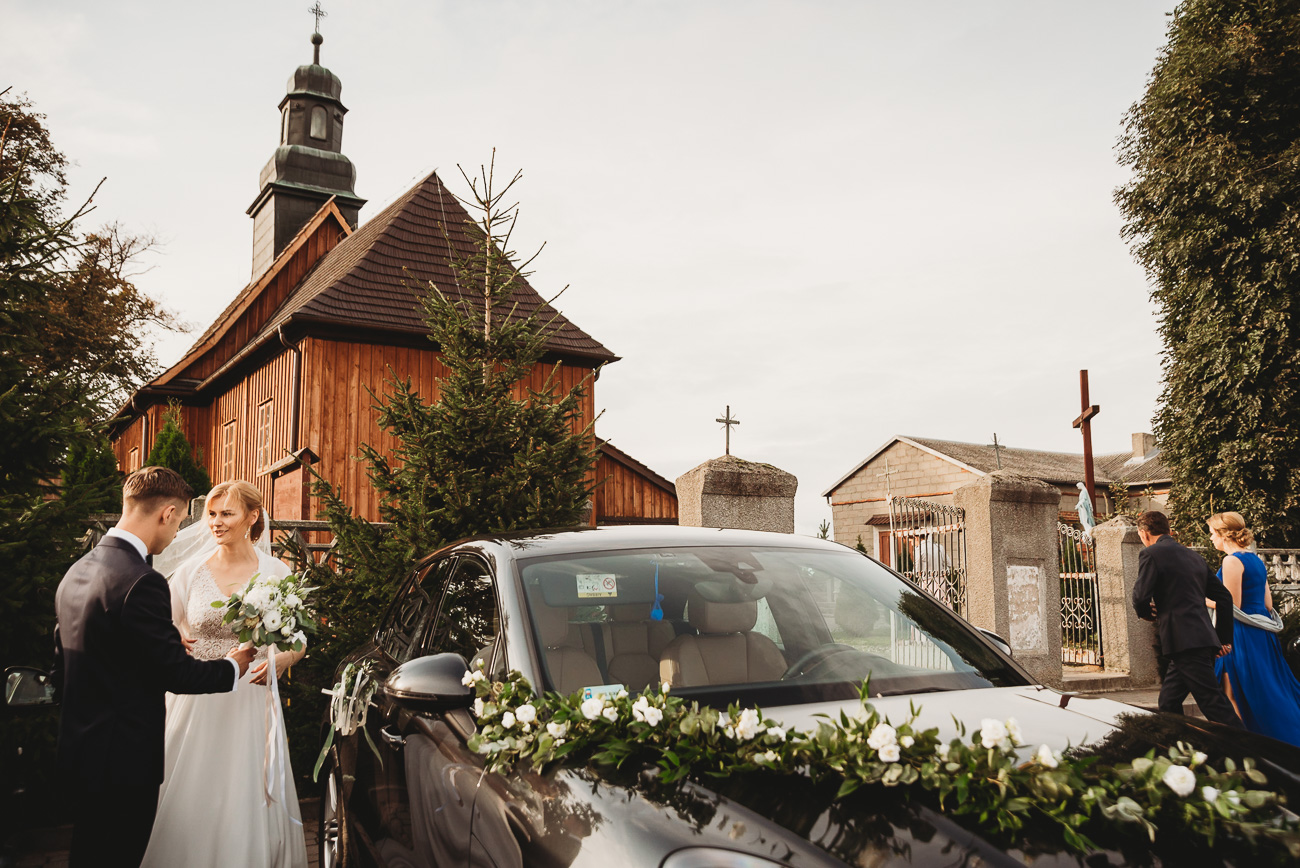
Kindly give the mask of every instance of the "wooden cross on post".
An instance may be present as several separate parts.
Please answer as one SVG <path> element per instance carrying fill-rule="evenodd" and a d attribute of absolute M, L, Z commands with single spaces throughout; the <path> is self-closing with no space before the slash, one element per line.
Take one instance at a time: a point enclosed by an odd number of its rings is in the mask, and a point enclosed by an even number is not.
<path fill-rule="evenodd" d="M 1090 420 L 1100 413 L 1100 406 L 1089 404 L 1088 370 L 1080 370 L 1081 414 L 1073 423 L 1072 427 L 1081 429 L 1083 439 L 1085 479 L 1085 487 L 1090 501 L 1093 505 L 1094 512 L 1096 507 L 1095 490 L 1095 479 L 1092 450 Z"/>
<path fill-rule="evenodd" d="M 731 417 L 729 404 L 727 407 L 724 416 L 715 420 L 717 422 L 722 424 L 726 430 L 726 454 L 730 455 L 730 430 L 731 426 L 740 424 L 739 420 L 735 419 Z"/>

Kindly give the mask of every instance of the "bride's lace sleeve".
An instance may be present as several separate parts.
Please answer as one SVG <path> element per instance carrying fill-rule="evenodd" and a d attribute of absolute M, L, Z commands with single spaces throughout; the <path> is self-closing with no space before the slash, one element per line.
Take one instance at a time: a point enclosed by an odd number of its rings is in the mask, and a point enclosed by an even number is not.
<path fill-rule="evenodd" d="M 170 588 L 172 617 L 174 623 L 184 637 L 189 638 L 193 636 L 193 631 L 189 623 L 187 612 L 189 593 L 193 578 L 196 571 L 196 563 L 185 563 L 170 576 L 168 583 Z"/>

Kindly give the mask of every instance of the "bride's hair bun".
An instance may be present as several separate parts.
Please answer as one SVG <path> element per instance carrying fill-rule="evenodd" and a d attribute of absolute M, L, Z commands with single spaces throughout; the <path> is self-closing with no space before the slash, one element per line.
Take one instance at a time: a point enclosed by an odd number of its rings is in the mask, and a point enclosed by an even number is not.
<path fill-rule="evenodd" d="M 1233 543 L 1244 548 L 1249 547 L 1253 542 L 1253 533 L 1247 526 L 1243 516 L 1236 512 L 1222 512 L 1209 517 L 1207 523 L 1211 530 L 1217 530 L 1224 538 Z"/>
<path fill-rule="evenodd" d="M 207 495 L 205 505 L 228 495 L 240 501 L 246 511 L 258 510 L 259 518 L 251 527 L 249 533 L 250 540 L 256 542 L 260 539 L 265 523 L 265 513 L 263 507 L 263 499 L 259 490 L 249 482 L 240 480 L 217 483 Z"/>

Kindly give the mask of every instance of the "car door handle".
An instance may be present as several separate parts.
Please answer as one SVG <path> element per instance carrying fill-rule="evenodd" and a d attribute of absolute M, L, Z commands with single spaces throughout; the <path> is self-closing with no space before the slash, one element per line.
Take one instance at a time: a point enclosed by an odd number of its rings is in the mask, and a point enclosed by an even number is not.
<path fill-rule="evenodd" d="M 393 730 L 391 724 L 383 726 L 380 730 L 380 735 L 384 742 L 393 747 L 402 747 L 405 743 L 405 737 L 401 734 Z"/>

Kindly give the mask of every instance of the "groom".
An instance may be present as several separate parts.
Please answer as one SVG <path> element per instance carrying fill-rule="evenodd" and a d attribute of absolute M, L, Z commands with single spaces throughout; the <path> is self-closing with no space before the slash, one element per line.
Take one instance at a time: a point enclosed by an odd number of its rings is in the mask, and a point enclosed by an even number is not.
<path fill-rule="evenodd" d="M 123 516 L 96 547 L 71 567 L 57 588 L 54 682 L 61 695 L 62 708 L 59 731 L 59 767 L 72 796 L 73 830 L 70 865 L 138 866 L 146 849 L 154 819 L 164 765 L 165 693 L 214 693 L 235 690 L 255 651 L 233 649 L 225 660 L 199 661 L 189 656 L 172 621 L 168 582 L 151 567 L 152 556 L 168 546 L 184 518 L 192 490 L 176 472 L 162 467 L 145 467 L 129 475 L 123 489 Z"/>

